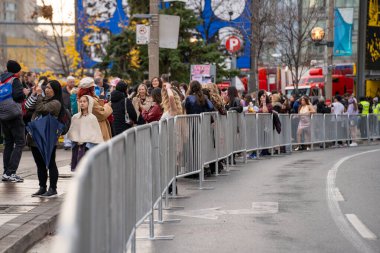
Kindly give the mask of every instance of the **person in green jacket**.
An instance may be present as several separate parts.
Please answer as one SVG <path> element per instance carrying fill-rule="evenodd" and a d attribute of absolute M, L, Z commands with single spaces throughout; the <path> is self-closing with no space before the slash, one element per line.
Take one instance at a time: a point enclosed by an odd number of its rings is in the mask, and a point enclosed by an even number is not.
<path fill-rule="evenodd" d="M 77 88 L 73 88 L 71 92 L 70 98 L 71 106 L 71 114 L 74 115 L 78 113 L 78 108 L 77 97 L 77 93 L 78 89 Z"/>
<path fill-rule="evenodd" d="M 380 103 L 378 103 L 378 97 L 374 97 L 376 98 L 373 98 L 372 113 L 375 114 L 375 116 L 372 117 L 372 120 L 371 125 L 373 129 L 372 130 L 373 134 L 377 136 L 380 136 Z M 377 113 L 378 116 L 376 116 Z"/>
<path fill-rule="evenodd" d="M 367 116 L 370 112 L 370 104 L 367 99 L 368 98 L 362 97 L 360 98 L 360 102 L 358 106 L 359 110 L 360 115 L 361 113 L 360 124 L 359 122 L 361 136 L 362 138 L 366 138 L 368 137 L 367 128 Z"/>

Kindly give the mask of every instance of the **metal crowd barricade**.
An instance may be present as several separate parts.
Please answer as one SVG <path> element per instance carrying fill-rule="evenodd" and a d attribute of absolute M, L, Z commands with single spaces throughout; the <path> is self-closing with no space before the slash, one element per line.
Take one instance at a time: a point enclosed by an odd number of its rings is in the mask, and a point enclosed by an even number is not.
<path fill-rule="evenodd" d="M 185 176 L 200 173 L 202 165 L 201 159 L 200 148 L 201 134 L 200 130 L 201 126 L 201 115 L 184 115 L 175 117 L 176 144 L 177 152 L 177 176 Z"/>
<path fill-rule="evenodd" d="M 258 149 L 262 150 L 263 149 L 268 149 L 273 148 L 273 121 L 272 114 L 263 113 L 262 113 L 257 114 L 258 142 Z"/>
<path fill-rule="evenodd" d="M 287 114 L 278 114 L 280 122 L 281 122 L 281 131 L 279 135 L 278 144 L 281 146 L 291 146 L 291 120 L 289 115 Z M 274 134 L 278 134 L 276 130 Z"/>
<path fill-rule="evenodd" d="M 324 125 L 325 135 L 324 133 L 325 138 L 325 142 L 335 142 L 337 139 L 337 128 L 336 123 L 337 123 L 336 119 L 336 115 L 332 114 L 324 114 Z"/>
<path fill-rule="evenodd" d="M 312 143 L 316 144 L 317 143 L 324 143 L 325 137 L 324 124 L 324 120 L 325 118 L 323 114 L 312 114 L 311 117 L 311 139 Z"/>
<path fill-rule="evenodd" d="M 345 141 L 349 139 L 349 120 L 348 115 L 340 114 L 342 115 L 336 115 L 336 124 L 337 132 L 336 139 L 339 141 Z"/>
<path fill-rule="evenodd" d="M 219 158 L 221 159 L 226 158 L 232 154 L 232 148 L 230 143 L 232 142 L 230 134 L 230 127 L 229 127 L 227 115 L 218 115 L 220 128 L 219 126 L 218 136 L 219 142 L 218 140 L 219 146 Z"/>
<path fill-rule="evenodd" d="M 291 118 L 292 138 L 292 144 L 295 145 L 312 144 L 312 134 L 311 119 L 311 115 L 291 114 Z"/>
<path fill-rule="evenodd" d="M 273 114 L 240 114 L 230 111 L 226 117 L 215 113 L 206 113 L 202 115 L 190 115 L 164 119 L 159 122 L 133 128 L 90 150 L 78 165 L 76 175 L 73 179 L 61 212 L 58 238 L 54 246 L 55 251 L 64 252 L 126 252 L 129 248 L 135 253 L 136 228 L 149 217 L 149 239 L 172 239 L 174 236 L 154 236 L 154 208 L 158 206 L 159 216 L 158 221 L 162 223 L 162 199 L 165 194 L 167 205 L 169 188 L 172 183 L 173 196 L 176 196 L 176 178 L 198 173 L 200 174 L 200 188 L 203 189 L 203 165 L 228 157 L 234 153 L 273 148 L 278 145 L 285 146 L 296 144 L 310 144 L 376 138 L 380 138 L 380 115 L 353 115 L 315 114 L 311 116 L 301 115 L 278 115 L 281 122 L 281 133 L 274 139 Z M 297 130 L 301 126 L 311 129 L 303 132 L 301 138 L 297 141 Z"/>
<path fill-rule="evenodd" d="M 369 128 L 370 136 L 371 139 L 375 139 L 380 138 L 380 114 L 369 114 L 368 117 Z"/>
<path fill-rule="evenodd" d="M 201 144 L 202 164 L 205 165 L 214 162 L 218 162 L 218 143 L 217 145 L 218 137 L 218 132 L 219 124 L 218 113 L 214 112 L 209 113 L 202 113 L 201 138 Z"/>
<path fill-rule="evenodd" d="M 247 152 L 252 151 L 254 151 L 258 149 L 258 140 L 257 135 L 258 137 L 257 118 L 257 114 L 251 113 L 247 113 L 245 116 L 246 136 L 246 150 Z"/>

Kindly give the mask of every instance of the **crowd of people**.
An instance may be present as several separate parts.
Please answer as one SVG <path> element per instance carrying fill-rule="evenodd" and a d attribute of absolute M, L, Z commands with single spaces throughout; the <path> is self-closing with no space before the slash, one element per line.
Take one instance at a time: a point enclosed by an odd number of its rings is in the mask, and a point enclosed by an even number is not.
<path fill-rule="evenodd" d="M 0 115 L 1 125 L 4 141 L 4 154 L 3 159 L 4 169 L 2 180 L 8 182 L 23 182 L 22 178 L 16 174 L 19 165 L 23 149 L 26 144 L 30 147 L 36 164 L 39 183 L 39 189 L 32 197 L 53 197 L 57 195 L 58 170 L 55 159 L 56 153 L 56 142 L 48 155 L 48 159 L 36 140 L 36 135 L 26 127 L 37 121 L 41 121 L 49 114 L 64 126 L 57 129 L 57 135 L 64 134 L 63 148 L 72 152 L 71 169 L 75 170 L 78 163 L 87 151 L 99 143 L 104 142 L 132 127 L 184 114 L 188 115 L 214 111 L 226 116 L 227 111 L 235 111 L 239 113 L 272 113 L 274 117 L 273 131 L 280 132 L 281 127 L 277 114 L 299 114 L 298 129 L 294 129 L 297 142 L 301 143 L 301 138 L 305 138 L 307 143 L 310 136 L 310 115 L 316 113 L 323 113 L 359 115 L 366 115 L 370 113 L 380 113 L 380 106 L 378 98 L 368 100 L 362 97 L 359 102 L 352 94 L 336 95 L 333 103 L 327 103 L 322 97 L 313 99 L 306 96 L 299 97 L 292 95 L 288 97 L 276 91 L 269 93 L 263 90 L 251 94 L 240 92 L 232 86 L 225 90 L 220 90 L 214 83 L 202 84 L 194 80 L 187 84 L 169 80 L 169 75 L 164 74 L 151 80 L 146 80 L 136 87 L 130 87 L 127 82 L 119 78 L 114 78 L 109 82 L 98 73 L 91 77 L 85 77 L 79 80 L 70 75 L 62 82 L 41 76 L 37 80 L 37 75 L 32 72 L 21 74 L 21 66 L 15 61 L 10 60 L 7 64 L 7 71 L 0 76 L 0 91 L 4 92 L 7 83 L 11 88 L 11 93 L 0 97 Z M 248 158 L 255 158 L 256 153 L 252 153 Z M 49 187 L 46 186 L 49 173 Z M 210 164 L 211 172 L 215 165 Z M 267 151 L 263 150 L 261 155 L 265 155 Z M 71 118 L 67 120 L 67 111 Z M 223 168 L 223 164 L 219 164 L 219 169 Z M 16 107 L 18 112 L 12 112 Z M 299 146 L 296 150 L 303 148 Z"/>

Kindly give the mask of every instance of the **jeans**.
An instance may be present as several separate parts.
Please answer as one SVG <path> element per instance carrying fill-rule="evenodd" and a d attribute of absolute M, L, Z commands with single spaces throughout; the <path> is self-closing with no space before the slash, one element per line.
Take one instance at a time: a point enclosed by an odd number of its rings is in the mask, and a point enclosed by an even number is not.
<path fill-rule="evenodd" d="M 4 174 L 9 176 L 16 173 L 21 159 L 23 147 L 25 146 L 25 125 L 21 117 L 15 119 L 1 122 L 1 128 L 4 136 L 4 145 L 3 162 Z"/>
<path fill-rule="evenodd" d="M 71 148 L 72 146 L 72 141 L 67 137 L 67 133 L 65 136 L 64 134 L 64 142 L 63 143 L 65 148 Z"/>
<path fill-rule="evenodd" d="M 32 154 L 34 159 L 37 166 L 37 172 L 39 181 L 39 185 L 40 187 L 47 188 L 48 171 L 49 169 L 50 183 L 50 188 L 56 190 L 57 186 L 57 183 L 59 174 L 55 159 L 56 157 L 56 147 L 54 147 L 51 157 L 50 163 L 48 167 L 46 166 L 42 156 L 38 148 L 36 147 L 31 147 Z"/>

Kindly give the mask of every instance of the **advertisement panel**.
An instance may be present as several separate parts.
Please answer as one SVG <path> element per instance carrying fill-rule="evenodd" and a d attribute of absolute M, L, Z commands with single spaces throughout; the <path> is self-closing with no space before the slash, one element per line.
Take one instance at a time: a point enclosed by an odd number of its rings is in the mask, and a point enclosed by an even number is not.
<path fill-rule="evenodd" d="M 368 0 L 367 25 L 366 48 L 366 70 L 380 70 L 380 37 L 379 39 L 380 33 L 380 21 L 379 0 Z"/>

